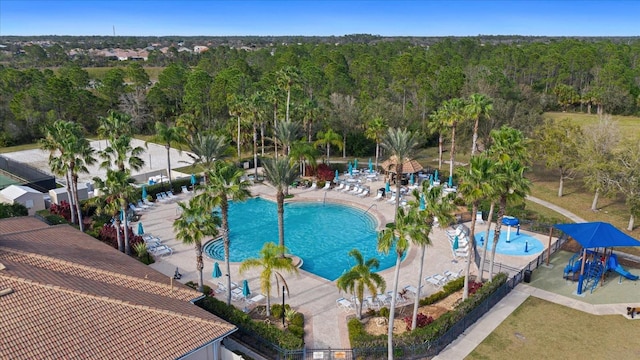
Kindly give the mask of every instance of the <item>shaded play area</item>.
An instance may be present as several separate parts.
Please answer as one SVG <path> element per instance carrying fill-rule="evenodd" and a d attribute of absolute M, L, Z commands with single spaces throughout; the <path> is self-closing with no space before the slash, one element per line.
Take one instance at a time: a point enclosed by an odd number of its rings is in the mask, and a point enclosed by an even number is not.
<path fill-rule="evenodd" d="M 637 302 L 637 292 L 640 287 L 639 277 L 640 269 L 626 267 L 620 264 L 619 257 L 615 252 L 615 247 L 623 247 L 640 246 L 640 242 L 617 229 L 608 223 L 596 222 L 592 223 L 566 224 L 558 224 L 554 226 L 575 240 L 582 248 L 577 252 L 559 251 L 550 258 L 550 267 L 541 267 L 536 270 L 531 282 L 533 286 L 569 297 L 578 298 L 588 303 L 595 304 Z"/>

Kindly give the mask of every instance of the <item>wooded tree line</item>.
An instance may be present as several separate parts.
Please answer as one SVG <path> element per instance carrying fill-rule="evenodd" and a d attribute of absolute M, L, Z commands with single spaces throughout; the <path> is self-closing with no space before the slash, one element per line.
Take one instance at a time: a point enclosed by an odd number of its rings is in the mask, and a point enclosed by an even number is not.
<path fill-rule="evenodd" d="M 96 132 L 99 116 L 105 116 L 109 109 L 118 109 L 132 116 L 136 132 L 153 133 L 155 121 L 188 124 L 192 131 L 208 130 L 230 134 L 238 121 L 249 130 L 255 120 L 262 135 L 271 137 L 274 120 L 287 118 L 302 123 L 309 138 L 330 128 L 344 137 L 344 152 L 358 156 L 361 150 L 371 154 L 372 142 L 366 140 L 363 134 L 367 122 L 379 117 L 392 127 L 402 126 L 428 134 L 429 115 L 445 101 L 480 93 L 494 100 L 490 120 L 480 123 L 479 139 L 487 138 L 490 130 L 506 123 L 530 135 L 545 110 L 563 110 L 620 114 L 638 114 L 640 87 L 640 41 L 622 44 L 609 41 L 585 42 L 569 39 L 555 42 L 508 45 L 481 44 L 477 38 L 447 39 L 426 48 L 401 41 L 379 42 L 374 45 L 354 43 L 340 45 L 318 44 L 282 45 L 251 51 L 217 47 L 197 56 L 167 58 L 168 64 L 153 85 L 140 63 L 119 63 L 120 67 L 110 69 L 102 79 L 91 79 L 86 71 L 72 61 L 55 70 L 35 68 L 20 70 L 7 66 L 0 67 L 0 106 L 1 146 L 29 142 L 42 136 L 42 126 L 58 118 L 80 123 L 90 135 Z M 232 140 L 249 149 L 251 131 L 245 131 Z M 471 125 L 465 122 L 457 132 L 471 135 Z M 54 55 L 39 52 L 35 55 L 43 61 Z M 437 139 L 434 134 L 424 140 Z"/>

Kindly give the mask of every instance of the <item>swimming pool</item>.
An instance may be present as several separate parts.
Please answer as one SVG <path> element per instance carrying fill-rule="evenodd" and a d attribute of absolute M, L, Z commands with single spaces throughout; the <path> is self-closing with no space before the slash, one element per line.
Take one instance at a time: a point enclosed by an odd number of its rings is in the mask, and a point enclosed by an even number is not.
<path fill-rule="evenodd" d="M 285 204 L 285 245 L 290 252 L 302 258 L 303 262 L 302 269 L 332 281 L 354 265 L 354 261 L 348 254 L 354 247 L 361 251 L 365 260 L 375 256 L 380 263 L 379 271 L 395 265 L 395 252 L 393 248 L 387 256 L 377 252 L 377 223 L 373 216 L 359 209 L 334 203 L 325 203 L 296 202 Z M 245 202 L 230 204 L 229 215 L 230 239 L 230 262 L 240 262 L 248 258 L 255 258 L 259 256 L 259 252 L 265 242 L 278 243 L 278 231 L 276 203 L 260 198 L 252 198 Z M 204 253 L 216 260 L 224 260 L 223 246 L 220 241 L 212 241 L 204 245 Z"/>
<path fill-rule="evenodd" d="M 507 240 L 507 230 L 505 225 L 501 229 L 498 243 L 496 249 L 496 253 L 507 255 L 521 256 L 522 255 L 531 255 L 539 253 L 543 251 L 544 247 L 541 241 L 523 232 L 518 233 L 512 227 L 508 243 Z M 479 250 L 484 246 L 480 239 L 485 240 L 486 230 L 475 234 L 477 244 Z M 493 244 L 494 230 L 490 230 L 489 241 L 486 249 L 490 252 L 493 248 Z"/>

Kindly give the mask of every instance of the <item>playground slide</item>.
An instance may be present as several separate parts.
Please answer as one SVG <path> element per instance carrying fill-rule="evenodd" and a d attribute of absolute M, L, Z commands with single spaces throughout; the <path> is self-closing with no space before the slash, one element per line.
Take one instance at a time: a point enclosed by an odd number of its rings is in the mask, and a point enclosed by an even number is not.
<path fill-rule="evenodd" d="M 638 280 L 640 276 L 632 274 L 618 264 L 616 268 L 612 269 L 615 271 L 626 278 L 630 280 Z"/>

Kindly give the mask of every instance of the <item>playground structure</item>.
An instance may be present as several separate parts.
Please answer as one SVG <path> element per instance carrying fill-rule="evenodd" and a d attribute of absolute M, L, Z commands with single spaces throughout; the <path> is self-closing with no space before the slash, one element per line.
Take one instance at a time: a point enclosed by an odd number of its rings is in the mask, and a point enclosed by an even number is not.
<path fill-rule="evenodd" d="M 604 281 L 606 274 L 611 271 L 620 274 L 619 283 L 621 283 L 623 277 L 633 281 L 638 280 L 639 276 L 632 274 L 621 266 L 618 262 L 617 255 L 612 253 L 608 255 L 599 256 L 598 252 L 586 249 L 573 255 L 564 269 L 563 278 L 574 281 L 580 281 L 581 271 L 582 273 L 582 281 L 579 285 L 578 294 L 588 290 L 592 293 L 600 281 Z M 582 262 L 585 258 L 584 269 Z"/>

